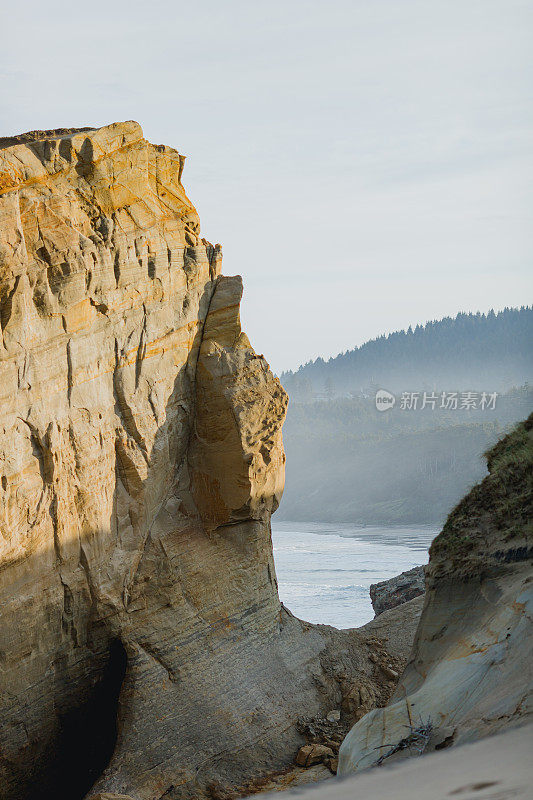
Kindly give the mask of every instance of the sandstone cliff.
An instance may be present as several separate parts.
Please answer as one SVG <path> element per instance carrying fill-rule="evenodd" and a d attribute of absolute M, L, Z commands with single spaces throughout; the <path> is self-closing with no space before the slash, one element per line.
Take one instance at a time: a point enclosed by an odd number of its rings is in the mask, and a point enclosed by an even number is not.
<path fill-rule="evenodd" d="M 489 475 L 465 497 L 450 515 L 441 533 L 432 543 L 429 566 L 426 570 L 426 598 L 409 663 L 388 706 L 368 713 L 351 731 L 340 749 L 339 772 L 345 774 L 363 769 L 385 759 L 396 759 L 473 740 L 531 720 L 533 676 L 531 645 L 533 638 L 533 530 L 533 415 L 488 452 Z"/>
<path fill-rule="evenodd" d="M 109 792 L 140 800 L 216 796 L 222 785 L 244 786 L 253 777 L 289 764 L 302 741 L 295 720 L 341 706 L 352 721 L 388 698 L 408 652 L 418 615 L 412 611 L 400 633 L 397 623 L 344 633 L 299 622 L 279 602 L 271 547 L 270 518 L 283 490 L 284 462 L 281 433 L 288 398 L 263 357 L 255 354 L 240 326 L 241 279 L 221 276 L 221 250 L 201 237 L 198 217 L 181 184 L 184 158 L 173 149 L 147 143 L 137 122 L 90 129 L 35 132 L 1 142 L 0 158 L 0 797 L 4 800 L 52 797 L 72 799 Z"/>

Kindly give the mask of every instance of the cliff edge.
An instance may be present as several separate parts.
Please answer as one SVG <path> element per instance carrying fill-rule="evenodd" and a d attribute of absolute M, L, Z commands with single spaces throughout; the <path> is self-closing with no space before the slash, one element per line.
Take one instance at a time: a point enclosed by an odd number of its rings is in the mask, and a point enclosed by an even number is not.
<path fill-rule="evenodd" d="M 137 122 L 125 122 L 97 128 L 36 131 L 0 142 L 0 794 L 2 800 L 119 795 L 141 800 L 220 796 L 225 787 L 244 787 L 251 778 L 288 765 L 304 740 L 296 725 L 299 715 L 314 716 L 341 706 L 352 722 L 373 706 L 385 704 L 407 656 L 418 616 L 412 612 L 400 634 L 397 615 L 392 626 L 341 632 L 300 622 L 279 604 L 269 524 L 283 490 L 284 460 L 281 433 L 288 398 L 263 357 L 256 355 L 240 325 L 241 278 L 221 276 L 221 249 L 201 237 L 199 218 L 181 183 L 184 157 L 170 147 L 147 143 Z"/>

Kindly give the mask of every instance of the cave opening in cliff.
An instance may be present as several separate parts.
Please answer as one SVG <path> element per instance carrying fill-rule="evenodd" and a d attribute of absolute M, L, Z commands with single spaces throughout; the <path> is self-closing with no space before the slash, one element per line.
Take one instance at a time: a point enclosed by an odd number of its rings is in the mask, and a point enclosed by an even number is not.
<path fill-rule="evenodd" d="M 48 777 L 36 792 L 31 793 L 31 800 L 44 800 L 50 796 L 56 800 L 82 800 L 110 762 L 117 739 L 117 716 L 119 695 L 126 671 L 127 659 L 125 648 L 119 639 L 113 639 L 110 644 L 108 659 L 100 681 L 80 706 L 61 716 L 59 738 L 56 745 L 52 769 Z"/>

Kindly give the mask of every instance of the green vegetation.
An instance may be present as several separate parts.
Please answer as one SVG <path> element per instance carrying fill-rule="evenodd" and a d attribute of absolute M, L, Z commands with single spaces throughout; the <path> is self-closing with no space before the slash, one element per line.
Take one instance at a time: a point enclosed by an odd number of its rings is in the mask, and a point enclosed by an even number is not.
<path fill-rule="evenodd" d="M 455 569 L 466 564 L 470 569 L 477 561 L 485 569 L 495 562 L 522 560 L 530 556 L 533 538 L 533 414 L 520 424 L 486 453 L 489 475 L 468 494 L 450 513 L 441 533 L 434 541 L 431 548 L 431 558 L 450 559 Z M 513 548 L 508 547 L 512 539 Z"/>
<path fill-rule="evenodd" d="M 475 390 L 481 387 L 491 391 L 504 391 L 514 385 L 521 385 L 533 378 L 532 342 L 533 338 L 533 310 L 530 306 L 485 314 L 459 314 L 454 318 L 447 318 L 382 336 L 326 361 L 321 358 L 302 366 L 295 372 L 286 372 L 281 375 L 282 383 L 294 400 L 307 402 L 319 396 L 326 398 L 374 393 L 375 388 L 384 388 L 393 392 L 412 391 L 437 388 L 450 391 L 456 389 Z"/>

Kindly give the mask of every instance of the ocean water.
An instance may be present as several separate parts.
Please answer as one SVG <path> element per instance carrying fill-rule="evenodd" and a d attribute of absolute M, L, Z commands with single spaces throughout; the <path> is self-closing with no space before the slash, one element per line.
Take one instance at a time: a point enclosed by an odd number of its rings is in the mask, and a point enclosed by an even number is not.
<path fill-rule="evenodd" d="M 280 597 L 283 603 L 297 616 L 310 622 L 328 624 L 341 628 L 361 626 L 375 617 L 369 595 L 369 585 L 387 579 L 415 566 L 427 563 L 429 545 L 439 531 L 435 528 L 410 526 L 386 527 L 358 527 L 350 524 L 277 522 L 272 518 L 272 532 L 275 564 Z"/>

